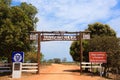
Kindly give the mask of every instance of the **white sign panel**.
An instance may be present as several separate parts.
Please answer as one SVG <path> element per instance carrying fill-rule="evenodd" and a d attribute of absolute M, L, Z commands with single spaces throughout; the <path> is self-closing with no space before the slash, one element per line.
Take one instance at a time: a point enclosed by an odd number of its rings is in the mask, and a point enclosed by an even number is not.
<path fill-rule="evenodd" d="M 83 39 L 90 39 L 90 34 L 88 34 L 84 33 L 83 35 Z"/>
<path fill-rule="evenodd" d="M 37 35 L 33 34 L 30 34 L 30 40 L 37 40 Z"/>

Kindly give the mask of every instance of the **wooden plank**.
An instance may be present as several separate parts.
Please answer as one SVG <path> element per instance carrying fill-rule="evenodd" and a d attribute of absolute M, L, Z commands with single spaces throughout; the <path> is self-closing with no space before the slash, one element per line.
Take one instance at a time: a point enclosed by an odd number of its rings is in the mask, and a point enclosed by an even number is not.
<path fill-rule="evenodd" d="M 39 70 L 22 70 L 22 72 L 37 72 Z"/>
<path fill-rule="evenodd" d="M 90 63 L 92 62 L 82 62 L 82 64 L 92 64 Z M 92 63 L 93 64 L 102 64 L 100 63 Z"/>
<path fill-rule="evenodd" d="M 82 66 L 82 68 L 91 68 L 91 66 Z M 101 68 L 101 66 L 92 66 L 92 68 Z"/>
<path fill-rule="evenodd" d="M 38 66 L 24 66 L 21 68 L 38 68 Z"/>
<path fill-rule="evenodd" d="M 89 62 L 83 62 L 80 64 L 92 64 Z"/>
<path fill-rule="evenodd" d="M 10 67 L 0 67 L 0 69 L 7 68 L 12 68 Z"/>
<path fill-rule="evenodd" d="M 0 63 L 0 66 L 4 66 L 11 65 L 11 63 Z"/>
<path fill-rule="evenodd" d="M 82 68 L 91 68 L 91 66 L 82 66 Z"/>
<path fill-rule="evenodd" d="M 90 33 L 90 31 L 79 31 L 74 32 L 70 31 L 30 31 L 31 33 L 38 34 L 39 33 L 48 34 L 61 33 L 71 34 L 75 34 L 78 33 L 79 35 L 80 32 L 83 33 Z"/>
<path fill-rule="evenodd" d="M 0 72 L 11 72 L 11 70 L 0 70 Z"/>
<path fill-rule="evenodd" d="M 38 65 L 38 63 L 22 63 L 22 65 Z"/>

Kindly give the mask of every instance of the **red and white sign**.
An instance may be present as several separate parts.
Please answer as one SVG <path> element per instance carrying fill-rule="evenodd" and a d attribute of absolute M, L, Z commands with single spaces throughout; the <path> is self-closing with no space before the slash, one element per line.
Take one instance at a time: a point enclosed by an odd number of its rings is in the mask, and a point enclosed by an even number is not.
<path fill-rule="evenodd" d="M 89 52 L 89 61 L 92 62 L 102 63 L 106 63 L 107 61 L 107 57 L 106 52 Z"/>

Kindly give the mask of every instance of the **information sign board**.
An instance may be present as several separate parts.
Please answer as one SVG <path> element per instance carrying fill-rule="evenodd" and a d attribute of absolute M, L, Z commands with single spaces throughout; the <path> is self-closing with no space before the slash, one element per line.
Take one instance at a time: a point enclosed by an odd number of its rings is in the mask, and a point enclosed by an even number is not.
<path fill-rule="evenodd" d="M 106 63 L 107 61 L 107 59 L 106 52 L 89 52 L 89 61 L 92 62 L 102 63 Z"/>

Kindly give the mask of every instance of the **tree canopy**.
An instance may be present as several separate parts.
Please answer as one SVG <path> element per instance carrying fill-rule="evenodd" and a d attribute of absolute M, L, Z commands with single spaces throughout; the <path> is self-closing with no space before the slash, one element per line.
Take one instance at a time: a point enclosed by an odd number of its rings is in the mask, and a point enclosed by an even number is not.
<path fill-rule="evenodd" d="M 35 29 L 35 25 L 38 20 L 35 16 L 37 12 L 37 10 L 34 6 L 30 5 L 32 4 L 22 3 L 18 6 L 10 6 L 10 4 L 11 0 L 1 0 L 0 3 L 0 46 L 1 44 L 0 48 L 0 52 L 1 50 L 0 56 L 5 56 L 9 58 L 11 57 L 11 53 L 14 51 L 29 51 L 31 47 L 30 44 L 31 42 L 29 40 L 29 32 L 34 30 Z"/>
<path fill-rule="evenodd" d="M 95 36 L 116 36 L 116 32 L 107 24 L 104 24 L 97 22 L 93 24 L 89 24 L 88 27 L 89 28 L 85 30 L 91 31 L 90 35 L 91 33 L 91 38 L 93 38 Z"/>

